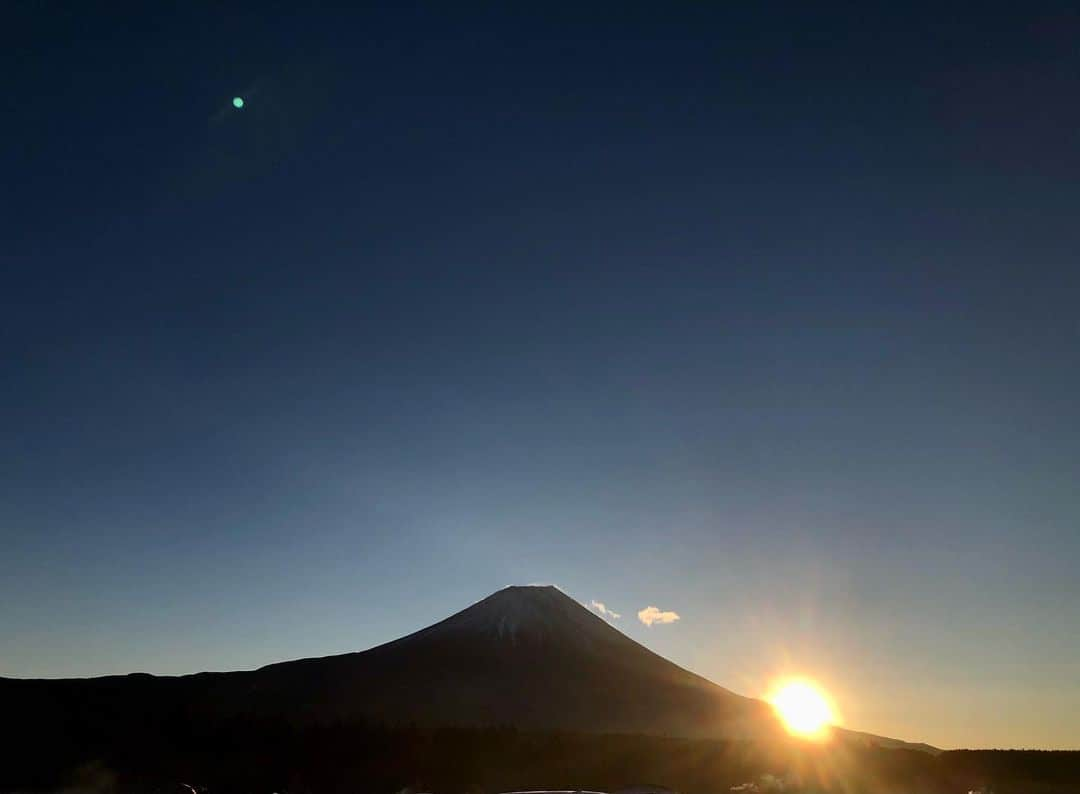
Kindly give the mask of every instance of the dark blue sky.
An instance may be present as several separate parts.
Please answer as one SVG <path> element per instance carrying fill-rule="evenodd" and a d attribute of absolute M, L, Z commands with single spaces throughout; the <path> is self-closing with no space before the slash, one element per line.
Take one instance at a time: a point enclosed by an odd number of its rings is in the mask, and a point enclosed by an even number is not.
<path fill-rule="evenodd" d="M 1078 313 L 1080 229 L 1080 16 L 1063 3 L 946 11 L 936 4 L 821 8 L 805 3 L 398 4 L 347 11 L 328 6 L 90 5 L 15 1 L 0 24 L 0 542 L 0 675 L 44 676 L 224 669 L 366 647 L 433 621 L 507 583 L 554 581 L 582 600 L 599 599 L 625 614 L 618 625 L 659 651 L 725 685 L 756 696 L 773 674 L 797 670 L 827 683 L 852 726 L 946 745 L 1077 746 L 1080 562 Z M 679 623 L 645 629 L 633 615 L 648 604 L 680 612 Z"/>

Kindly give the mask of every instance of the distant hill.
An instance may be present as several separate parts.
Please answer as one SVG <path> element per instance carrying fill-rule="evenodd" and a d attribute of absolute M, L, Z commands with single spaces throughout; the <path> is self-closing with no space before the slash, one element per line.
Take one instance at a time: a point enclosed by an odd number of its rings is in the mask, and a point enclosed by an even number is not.
<path fill-rule="evenodd" d="M 189 720 L 220 721 L 244 718 L 286 721 L 296 725 L 328 724 L 364 720 L 372 723 L 471 726 L 513 726 L 520 729 L 768 741 L 784 733 L 771 708 L 762 701 L 740 696 L 678 666 L 640 645 L 554 587 L 506 587 L 443 621 L 395 641 L 362 652 L 278 663 L 253 671 L 162 677 L 140 674 L 89 679 L 35 680 L 0 679 L 0 702 L 26 716 L 32 728 L 47 734 L 70 725 L 159 725 L 171 715 Z M 934 751 L 929 747 L 848 731 L 837 731 L 840 741 Z"/>

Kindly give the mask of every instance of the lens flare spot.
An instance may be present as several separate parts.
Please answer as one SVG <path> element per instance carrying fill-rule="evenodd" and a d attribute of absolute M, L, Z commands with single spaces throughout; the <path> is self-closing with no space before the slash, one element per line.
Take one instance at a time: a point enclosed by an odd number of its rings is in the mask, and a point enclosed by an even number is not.
<path fill-rule="evenodd" d="M 245 105 L 244 98 L 237 96 L 232 99 L 232 104 L 234 108 L 238 109 L 242 109 Z"/>

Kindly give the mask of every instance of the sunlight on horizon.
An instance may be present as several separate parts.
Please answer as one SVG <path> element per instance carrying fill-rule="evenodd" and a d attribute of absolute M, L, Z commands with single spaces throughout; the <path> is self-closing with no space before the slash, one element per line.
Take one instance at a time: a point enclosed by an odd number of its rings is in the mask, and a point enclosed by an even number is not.
<path fill-rule="evenodd" d="M 805 679 L 786 679 L 777 683 L 766 699 L 773 707 L 789 733 L 798 737 L 818 741 L 825 741 L 831 734 L 831 727 L 838 722 L 838 717 L 829 697 L 816 683 Z"/>

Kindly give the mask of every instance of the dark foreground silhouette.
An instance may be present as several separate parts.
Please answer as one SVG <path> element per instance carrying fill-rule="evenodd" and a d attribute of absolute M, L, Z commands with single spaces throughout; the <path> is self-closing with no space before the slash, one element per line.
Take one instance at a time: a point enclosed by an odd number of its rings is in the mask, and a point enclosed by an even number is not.
<path fill-rule="evenodd" d="M 464 729 L 340 725 L 303 728 L 246 719 L 210 725 L 187 721 L 165 721 L 132 734 L 94 725 L 70 726 L 63 739 L 48 745 L 24 740 L 9 722 L 5 758 L 0 767 L 0 791 L 168 792 L 248 792 L 397 792 L 404 788 L 445 794 L 570 787 L 615 791 L 629 784 L 651 781 L 687 794 L 718 792 L 795 792 L 964 794 L 972 790 L 1009 794 L 1080 792 L 1080 752 L 954 751 L 939 754 L 844 744 L 817 746 L 788 741 L 765 746 L 751 742 L 551 732 L 523 732 L 508 728 Z"/>

